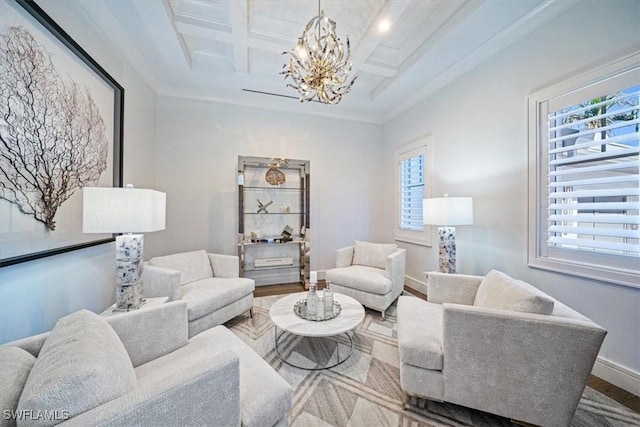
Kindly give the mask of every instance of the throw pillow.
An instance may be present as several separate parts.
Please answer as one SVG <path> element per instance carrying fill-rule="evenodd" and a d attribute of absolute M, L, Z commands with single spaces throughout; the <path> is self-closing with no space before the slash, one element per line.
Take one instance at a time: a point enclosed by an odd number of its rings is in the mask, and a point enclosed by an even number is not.
<path fill-rule="evenodd" d="M 213 271 L 207 253 L 203 250 L 188 252 L 159 257 L 155 257 L 148 261 L 151 265 L 180 271 L 180 285 L 184 285 L 196 281 L 213 277 Z"/>
<path fill-rule="evenodd" d="M 25 425 L 49 426 L 92 409 L 132 391 L 137 387 L 137 381 L 134 369 L 124 346 L 115 332 L 105 320 L 92 312 L 81 310 L 59 320 L 44 344 L 26 382 L 18 404 L 18 410 L 35 414 L 44 413 L 50 416 L 36 419 L 18 420 L 18 426 Z"/>
<path fill-rule="evenodd" d="M 0 408 L 3 412 L 0 417 L 0 427 L 16 426 L 16 421 L 15 416 L 10 411 L 17 411 L 18 402 L 30 372 L 36 359 L 35 357 L 22 348 L 10 346 L 0 347 L 0 382 L 2 389 L 0 393 Z"/>
<path fill-rule="evenodd" d="M 516 311 L 548 315 L 552 313 L 554 306 L 554 300 L 533 286 L 525 282 L 514 279 L 504 273 L 493 269 L 482 281 L 478 289 L 474 303 L 475 306 Z"/>
<path fill-rule="evenodd" d="M 394 252 L 397 248 L 397 244 L 386 244 L 372 243 L 360 241 L 355 241 L 354 252 L 352 264 L 357 265 L 361 265 L 384 269 L 386 264 L 386 257 Z"/>

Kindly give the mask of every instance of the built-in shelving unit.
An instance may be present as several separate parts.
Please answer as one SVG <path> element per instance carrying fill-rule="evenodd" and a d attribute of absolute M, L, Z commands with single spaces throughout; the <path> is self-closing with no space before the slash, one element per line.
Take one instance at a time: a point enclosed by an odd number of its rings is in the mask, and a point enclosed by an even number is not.
<path fill-rule="evenodd" d="M 309 228 L 309 161 L 245 156 L 238 156 L 238 208 L 239 216 L 238 247 L 241 275 L 255 280 L 257 286 L 292 283 L 308 283 L 310 255 Z"/>

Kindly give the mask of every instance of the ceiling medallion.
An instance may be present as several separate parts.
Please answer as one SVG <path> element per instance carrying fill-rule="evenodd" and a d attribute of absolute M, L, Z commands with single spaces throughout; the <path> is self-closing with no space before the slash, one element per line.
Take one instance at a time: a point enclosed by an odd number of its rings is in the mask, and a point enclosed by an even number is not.
<path fill-rule="evenodd" d="M 284 65 L 283 70 L 280 74 L 285 74 L 285 79 L 290 76 L 294 82 L 286 85 L 298 90 L 300 102 L 317 100 L 327 104 L 336 104 L 340 102 L 345 94 L 349 92 L 357 76 L 347 83 L 352 66 L 350 59 L 350 46 L 348 36 L 345 49 L 336 33 L 336 23 L 327 17 L 320 7 L 320 1 L 318 1 L 318 15 L 312 18 L 306 26 L 294 49 L 283 53 L 291 56 L 288 63 Z"/>

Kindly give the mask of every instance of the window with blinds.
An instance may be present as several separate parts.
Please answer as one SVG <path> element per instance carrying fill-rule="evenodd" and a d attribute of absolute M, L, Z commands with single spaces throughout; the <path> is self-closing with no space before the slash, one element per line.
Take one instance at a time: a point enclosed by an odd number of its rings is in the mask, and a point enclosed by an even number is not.
<path fill-rule="evenodd" d="M 605 94 L 548 114 L 548 181 L 547 196 L 548 246 L 640 258 L 640 162 L 639 157 L 640 123 L 639 110 L 640 84 L 614 93 Z"/>
<path fill-rule="evenodd" d="M 529 183 L 529 266 L 640 288 L 640 52 L 634 52 L 616 60 L 603 62 L 600 66 L 531 94 L 529 98 Z"/>
<path fill-rule="evenodd" d="M 425 183 L 425 158 L 424 154 L 420 154 L 401 160 L 400 168 L 400 181 L 399 228 L 406 230 L 422 231 L 424 228 L 422 206 L 424 197 Z"/>
<path fill-rule="evenodd" d="M 431 196 L 431 156 L 432 136 L 428 134 L 398 148 L 395 152 L 394 183 L 395 188 L 394 209 L 394 240 L 408 242 L 419 245 L 431 246 L 431 228 L 423 224 L 422 200 Z"/>

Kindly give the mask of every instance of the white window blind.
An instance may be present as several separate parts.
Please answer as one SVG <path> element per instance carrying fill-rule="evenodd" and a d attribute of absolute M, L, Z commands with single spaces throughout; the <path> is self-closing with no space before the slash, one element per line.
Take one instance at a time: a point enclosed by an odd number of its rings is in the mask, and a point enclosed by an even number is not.
<path fill-rule="evenodd" d="M 640 288 L 640 86 L 640 51 L 632 50 L 615 59 L 610 58 L 596 62 L 592 68 L 532 93 L 528 96 L 529 128 L 529 219 L 528 266 Z"/>
<path fill-rule="evenodd" d="M 431 228 L 423 225 L 422 208 L 422 200 L 431 196 L 431 176 L 432 160 L 431 149 L 433 142 L 433 137 L 428 133 L 410 142 L 401 146 L 395 151 L 394 160 L 394 239 L 398 241 L 427 246 L 431 246 Z"/>
<path fill-rule="evenodd" d="M 424 154 L 420 154 L 400 160 L 400 180 L 399 227 L 404 230 L 422 231 L 424 229 L 422 209 L 422 202 L 424 198 L 425 190 L 425 158 Z"/>
<path fill-rule="evenodd" d="M 606 254 L 640 259 L 640 120 L 639 113 L 640 85 L 630 86 L 613 93 L 606 93 L 549 113 L 547 117 L 548 134 L 547 145 L 547 244 L 550 248 Z"/>

